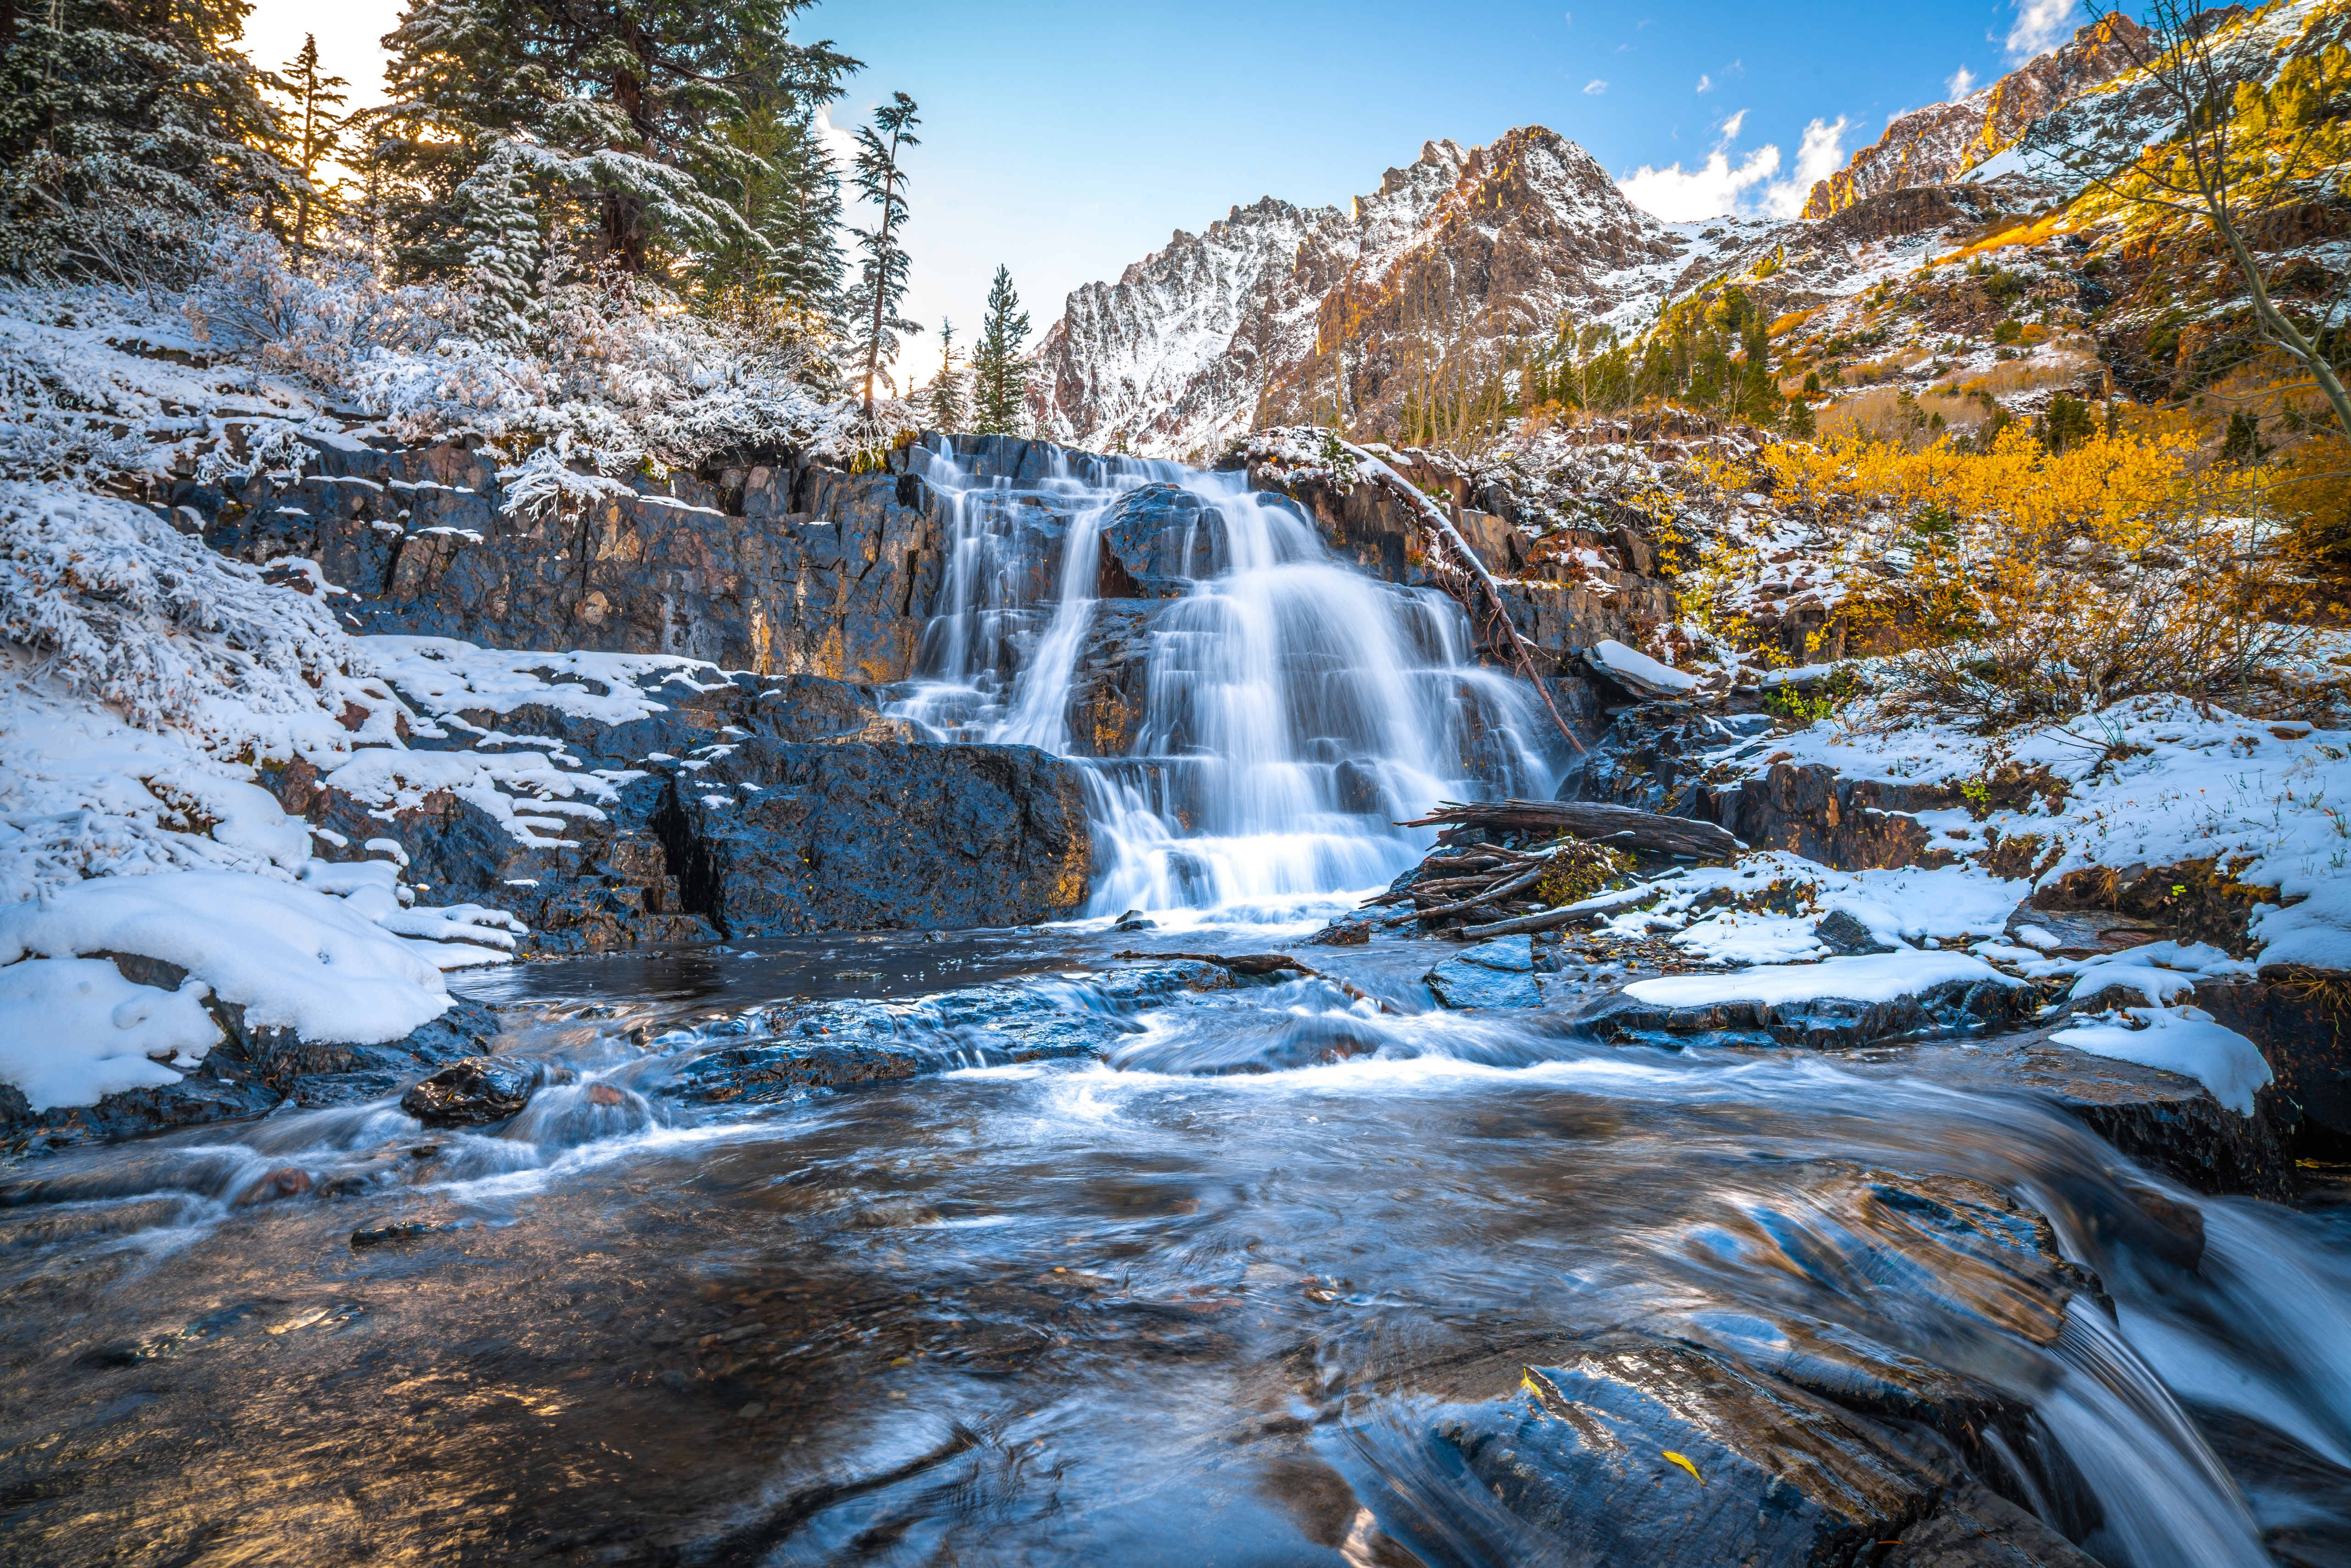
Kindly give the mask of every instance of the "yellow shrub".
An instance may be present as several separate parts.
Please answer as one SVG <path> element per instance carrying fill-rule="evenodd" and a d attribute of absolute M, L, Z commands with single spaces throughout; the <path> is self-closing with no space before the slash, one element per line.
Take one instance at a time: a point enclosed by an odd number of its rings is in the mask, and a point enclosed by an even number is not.
<path fill-rule="evenodd" d="M 2004 432 L 1986 453 L 1963 452 L 1944 442 L 1919 450 L 1848 435 L 1814 446 L 1774 445 L 1761 459 L 1788 494 L 1844 510 L 1855 505 L 1886 515 L 1846 572 L 1848 627 L 1909 656 L 1896 680 L 1927 705 L 1994 725 L 2096 706 L 2141 692 L 2168 691 L 2241 704 L 2260 698 L 2295 633 L 2274 622 L 2297 593 L 2275 547 L 2279 532 L 2258 471 L 2204 464 L 2195 433 L 2175 427 L 2096 437 L 2053 455 L 2022 423 Z"/>

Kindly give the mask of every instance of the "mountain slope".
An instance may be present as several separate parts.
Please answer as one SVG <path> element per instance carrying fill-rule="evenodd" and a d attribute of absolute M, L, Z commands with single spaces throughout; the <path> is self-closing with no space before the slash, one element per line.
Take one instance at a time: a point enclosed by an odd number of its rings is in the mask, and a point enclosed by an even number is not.
<path fill-rule="evenodd" d="M 1825 219 L 1867 197 L 1896 189 L 1948 183 L 2013 144 L 2034 120 L 2127 71 L 2146 48 L 2147 33 L 2125 14 L 2115 12 L 2078 29 L 2073 40 L 1965 98 L 1896 116 L 1878 142 L 1855 153 L 1846 168 L 1814 184 L 1802 214 L 1806 219 Z"/>
<path fill-rule="evenodd" d="M 1193 235 L 1178 231 L 1167 247 L 1129 268 L 1117 283 L 1080 288 L 1040 345 L 1032 402 L 1040 434 L 1052 440 L 1169 456 L 1206 455 L 1252 426 L 1312 418 L 1342 403 L 1351 423 L 1394 421 L 1408 392 L 1426 394 L 1447 369 L 1494 359 L 1503 343 L 1551 329 L 1562 314 L 1632 328 L 1647 319 L 1684 267 L 1748 225 L 1670 227 L 1634 206 L 1583 149 L 1541 127 L 1527 127 L 1477 150 L 1433 141 L 1412 165 L 1388 170 L 1377 191 L 1353 199 L 1349 210 L 1301 208 L 1269 197 Z"/>

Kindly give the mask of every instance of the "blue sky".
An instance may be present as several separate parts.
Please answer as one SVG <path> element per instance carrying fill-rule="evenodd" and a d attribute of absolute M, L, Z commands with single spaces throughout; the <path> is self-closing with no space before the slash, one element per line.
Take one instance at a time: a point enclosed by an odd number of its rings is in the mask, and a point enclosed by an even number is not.
<path fill-rule="evenodd" d="M 1300 204 L 1343 203 L 1436 137 L 1481 144 L 1514 126 L 1540 122 L 1583 144 L 1651 210 L 1677 219 L 1800 202 L 1811 181 L 1877 136 L 1890 115 L 1983 84 L 2086 19 L 2076 0 L 1986 0 L 1902 6 L 1831 0 L 1803 5 L 1750 0 L 1594 5 L 1269 3 L 951 4 L 945 0 L 820 0 L 794 24 L 796 37 L 829 39 L 868 63 L 832 117 L 852 125 L 895 89 L 919 100 L 925 144 L 913 155 L 910 316 L 974 324 L 996 265 L 1009 265 L 1040 335 L 1072 287 L 1116 273 L 1169 238 L 1269 193 Z M 254 55 L 274 65 L 316 28 L 329 66 L 372 89 L 381 70 L 374 41 L 400 14 L 400 0 L 346 0 L 329 11 L 295 0 L 258 0 L 247 34 Z M 926 334 L 907 357 L 920 374 L 935 362 L 935 339 Z"/>

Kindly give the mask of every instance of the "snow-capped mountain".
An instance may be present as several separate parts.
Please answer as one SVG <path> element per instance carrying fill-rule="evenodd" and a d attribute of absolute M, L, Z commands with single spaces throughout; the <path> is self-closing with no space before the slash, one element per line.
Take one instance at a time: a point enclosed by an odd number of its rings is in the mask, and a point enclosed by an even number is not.
<path fill-rule="evenodd" d="M 2146 54 L 2147 33 L 2126 14 L 2114 12 L 2078 29 L 2072 41 L 2023 65 L 1983 89 L 1958 99 L 1906 112 L 1893 119 L 1877 142 L 1856 152 L 1846 168 L 1814 184 L 1802 216 L 1810 219 L 1826 218 L 1883 191 L 1948 183 L 2012 145 L 2034 120 L 2126 71 Z"/>
<path fill-rule="evenodd" d="M 1211 455 L 1229 438 L 1257 425 L 1310 419 L 1342 398 L 1352 423 L 1394 416 L 1408 392 L 1432 375 L 1428 343 L 1462 363 L 1499 342 L 1549 329 L 1562 318 L 1634 327 L 1649 318 L 1684 267 L 1740 225 L 1669 226 L 1634 206 L 1584 150 L 1541 127 L 1525 127 L 1479 149 L 1436 141 L 1348 208 L 1301 208 L 1270 197 L 1233 212 L 1198 236 L 1181 232 L 1113 283 L 1081 287 L 1041 342 L 1032 395 L 1040 434 L 1075 444 L 1172 456 Z"/>

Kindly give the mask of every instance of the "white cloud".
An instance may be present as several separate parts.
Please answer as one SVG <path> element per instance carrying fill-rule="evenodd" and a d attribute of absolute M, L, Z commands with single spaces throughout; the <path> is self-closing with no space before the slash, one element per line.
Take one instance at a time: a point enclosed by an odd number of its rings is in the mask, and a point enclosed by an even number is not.
<path fill-rule="evenodd" d="M 1736 168 L 1732 166 L 1728 152 L 1719 146 L 1698 169 L 1685 171 L 1678 162 L 1663 169 L 1644 166 L 1618 183 L 1623 193 L 1637 206 L 1669 223 L 1691 222 L 1733 213 L 1742 193 L 1768 180 L 1780 167 L 1781 152 L 1774 144 L 1751 151 Z"/>
<path fill-rule="evenodd" d="M 1742 109 L 1731 114 L 1721 125 L 1719 144 L 1726 147 L 1737 138 L 1742 127 L 1747 110 Z"/>
<path fill-rule="evenodd" d="M 2016 20 L 2003 43 L 2011 60 L 2027 60 L 2061 41 L 2066 35 L 2076 11 L 2076 0 L 2016 0 Z"/>
<path fill-rule="evenodd" d="M 1702 73 L 1697 83 L 1695 90 L 1700 95 L 1710 91 L 1715 85 L 1709 76 Z"/>
<path fill-rule="evenodd" d="M 1973 73 L 1963 64 L 1947 80 L 1945 84 L 1948 100 L 1956 100 L 1966 98 L 1973 89 L 1976 81 Z"/>
<path fill-rule="evenodd" d="M 1850 121 L 1842 115 L 1833 122 L 1813 120 L 1803 132 L 1790 179 L 1771 183 L 1764 193 L 1763 208 L 1773 216 L 1792 218 L 1800 214 L 1813 184 L 1837 171 L 1845 161 L 1842 140 Z"/>
<path fill-rule="evenodd" d="M 1563 20 L 1565 24 L 1572 26 L 1573 23 L 1573 11 L 1567 11 L 1563 13 Z"/>
<path fill-rule="evenodd" d="M 1586 95 L 1596 96 L 1605 94 L 1609 84 L 1603 78 L 1592 78 L 1582 90 Z"/>

